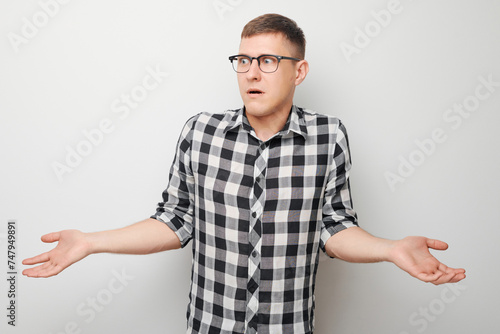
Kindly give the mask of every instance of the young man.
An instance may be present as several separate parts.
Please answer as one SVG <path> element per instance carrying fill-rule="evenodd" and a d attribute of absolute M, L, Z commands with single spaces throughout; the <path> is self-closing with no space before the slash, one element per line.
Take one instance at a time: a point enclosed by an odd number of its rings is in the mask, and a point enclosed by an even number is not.
<path fill-rule="evenodd" d="M 179 140 L 175 159 L 171 168 L 169 184 L 154 216 L 136 224 L 117 230 L 91 233 L 69 230 L 49 234 L 42 237 L 43 242 L 59 242 L 53 250 L 24 261 L 27 265 L 42 264 L 24 271 L 25 276 L 48 277 L 57 274 L 70 265 L 91 254 L 103 252 L 145 254 L 185 247 L 191 239 L 193 249 L 192 278 L 188 311 L 188 333 L 312 333 L 314 322 L 314 288 L 320 248 L 330 256 L 353 262 L 389 261 L 421 280 L 438 284 L 461 281 L 465 276 L 465 270 L 448 268 L 430 254 L 429 248 L 443 250 L 448 246 L 443 242 L 420 237 L 409 237 L 396 241 L 374 237 L 357 226 L 357 218 L 352 206 L 349 184 L 350 159 L 347 136 L 343 125 L 337 118 L 316 114 L 293 105 L 294 88 L 304 80 L 309 70 L 308 63 L 304 60 L 305 40 L 302 30 L 291 20 L 279 15 L 267 14 L 250 21 L 243 30 L 239 54 L 229 58 L 237 75 L 244 108 L 219 114 L 198 114 L 187 121 Z"/>

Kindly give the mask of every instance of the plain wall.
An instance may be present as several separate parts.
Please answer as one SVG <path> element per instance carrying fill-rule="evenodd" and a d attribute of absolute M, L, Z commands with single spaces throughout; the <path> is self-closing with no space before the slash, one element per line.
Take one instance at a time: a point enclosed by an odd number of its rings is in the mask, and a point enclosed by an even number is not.
<path fill-rule="evenodd" d="M 17 258 L 19 274 L 23 268 L 20 260 L 53 248 L 40 242 L 41 234 L 71 228 L 90 232 L 121 227 L 151 216 L 165 189 L 177 139 L 184 121 L 200 111 L 217 112 L 241 107 L 236 78 L 227 57 L 238 52 L 240 31 L 246 22 L 262 13 L 275 12 L 294 18 L 306 33 L 310 74 L 296 92 L 295 104 L 342 119 L 348 130 L 353 163 L 351 183 L 354 203 L 362 227 L 378 236 L 397 239 L 409 235 L 423 235 L 448 241 L 450 250 L 434 254 L 448 266 L 466 268 L 468 277 L 460 284 L 435 286 L 418 281 L 391 264 L 351 264 L 322 257 L 316 284 L 316 334 L 496 333 L 500 331 L 498 276 L 500 196 L 499 158 L 500 92 L 500 2 L 491 0 L 465 1 L 289 1 L 202 0 L 192 1 L 61 1 L 51 0 L 3 1 L 0 9 L 0 264 L 7 261 L 7 221 L 17 220 Z M 0 333 L 184 333 L 192 250 L 186 249 L 145 256 L 103 254 L 90 256 L 52 279 L 34 279 L 17 276 L 17 327 L 7 325 L 7 280 L 0 279 Z M 2 264 L 2 277 L 7 276 L 7 268 Z M 85 156 L 76 158 L 72 150 Z"/>

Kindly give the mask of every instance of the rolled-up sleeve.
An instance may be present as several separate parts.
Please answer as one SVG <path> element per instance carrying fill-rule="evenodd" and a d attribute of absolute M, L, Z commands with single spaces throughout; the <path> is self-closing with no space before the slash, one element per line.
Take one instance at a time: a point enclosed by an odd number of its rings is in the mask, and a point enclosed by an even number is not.
<path fill-rule="evenodd" d="M 339 123 L 336 134 L 333 156 L 332 167 L 328 177 L 328 181 L 325 190 L 323 206 L 323 216 L 320 245 L 321 249 L 326 252 L 325 247 L 326 243 L 331 236 L 349 227 L 358 226 L 357 217 L 356 213 L 353 208 L 349 180 L 349 174 L 351 167 L 350 153 L 348 139 L 346 130 L 343 124 Z"/>
<path fill-rule="evenodd" d="M 190 158 L 193 127 L 195 122 L 196 115 L 186 122 L 177 143 L 176 154 L 169 173 L 169 182 L 167 187 L 162 194 L 163 201 L 158 204 L 156 213 L 150 217 L 165 223 L 175 232 L 179 239 L 182 247 L 185 247 L 192 238 L 193 229 L 194 195 L 195 190 L 194 183 L 194 177 L 191 168 L 191 162 Z"/>

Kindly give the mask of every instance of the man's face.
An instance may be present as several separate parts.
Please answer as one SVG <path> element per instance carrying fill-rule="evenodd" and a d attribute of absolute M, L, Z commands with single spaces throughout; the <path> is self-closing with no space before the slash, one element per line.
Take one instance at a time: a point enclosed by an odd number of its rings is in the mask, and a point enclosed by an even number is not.
<path fill-rule="evenodd" d="M 292 104 L 295 88 L 302 80 L 297 80 L 299 63 L 297 61 L 289 60 L 281 60 L 277 71 L 273 73 L 264 73 L 259 69 L 257 60 L 253 60 L 250 70 L 246 73 L 238 73 L 237 75 L 240 93 L 246 109 L 247 117 L 253 117 L 264 119 L 268 116 L 272 116 L 277 113 L 288 115 Z M 259 34 L 241 40 L 239 54 L 255 57 L 265 54 L 293 57 L 292 50 L 290 43 L 282 34 Z"/>

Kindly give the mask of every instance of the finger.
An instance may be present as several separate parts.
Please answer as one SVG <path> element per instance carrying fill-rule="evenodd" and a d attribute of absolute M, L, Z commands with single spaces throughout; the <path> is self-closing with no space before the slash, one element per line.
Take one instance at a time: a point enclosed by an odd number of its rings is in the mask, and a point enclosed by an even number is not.
<path fill-rule="evenodd" d="M 457 274 L 454 278 L 450 283 L 456 283 L 466 278 L 466 277 L 465 273 L 457 273 Z"/>
<path fill-rule="evenodd" d="M 465 273 L 465 269 L 461 268 L 453 268 L 449 267 L 442 263 L 439 263 L 438 269 L 446 273 L 450 273 L 451 272 L 459 274 L 463 274 Z"/>
<path fill-rule="evenodd" d="M 48 251 L 47 253 L 43 253 L 34 257 L 30 258 L 28 258 L 22 261 L 22 264 L 27 265 L 32 265 L 44 262 L 47 262 L 49 259 Z"/>
<path fill-rule="evenodd" d="M 448 269 L 446 270 L 451 271 L 452 271 L 459 274 L 465 274 L 466 270 L 465 272 L 465 269 L 461 268 L 453 268 L 447 267 Z"/>
<path fill-rule="evenodd" d="M 433 284 L 437 285 L 450 282 L 454 277 L 455 277 L 456 273 L 452 268 L 448 268 L 445 264 L 440 263 L 438 268 L 438 271 L 442 273 L 442 275 L 436 280 L 432 281 Z"/>
<path fill-rule="evenodd" d="M 23 272 L 23 274 L 28 276 L 31 277 L 37 277 L 37 275 L 45 270 L 46 270 L 52 266 L 52 264 L 48 262 L 46 262 L 38 266 L 26 269 Z"/>
<path fill-rule="evenodd" d="M 431 282 L 435 285 L 438 285 L 452 282 L 454 279 L 456 275 L 456 273 L 452 272 L 448 273 L 445 273 L 440 277 L 436 280 Z"/>
<path fill-rule="evenodd" d="M 427 239 L 427 246 L 430 248 L 437 250 L 445 250 L 448 248 L 448 244 L 442 241 L 435 239 Z"/>
<path fill-rule="evenodd" d="M 43 271 L 41 267 L 42 266 L 38 266 L 36 267 L 35 267 L 23 270 L 22 274 L 28 277 L 40 277 L 39 274 L 39 273 Z"/>
<path fill-rule="evenodd" d="M 51 243 L 59 240 L 60 236 L 60 232 L 54 232 L 42 236 L 41 239 L 43 242 L 47 243 Z"/>
<path fill-rule="evenodd" d="M 443 273 L 452 275 L 451 274 L 455 275 L 455 277 L 461 277 L 461 279 L 465 278 L 465 269 L 461 268 L 452 268 L 440 263 L 439 270 L 445 272 Z"/>
<path fill-rule="evenodd" d="M 25 275 L 29 277 L 38 277 L 42 278 L 50 277 L 56 275 L 60 272 L 62 271 L 61 267 L 48 262 L 39 266 L 27 269 L 23 271 L 23 275 Z"/>
<path fill-rule="evenodd" d="M 416 276 L 419 279 L 427 283 L 430 283 L 438 281 L 443 275 L 443 273 L 438 271 L 437 272 L 430 274 L 426 273 L 422 273 Z"/>
<path fill-rule="evenodd" d="M 444 274 L 436 280 L 432 282 L 433 284 L 437 285 L 447 283 L 455 283 L 465 278 L 465 270 L 463 269 L 458 269 L 450 268 L 446 266 L 442 263 L 439 268 L 439 270 Z"/>
<path fill-rule="evenodd" d="M 39 273 L 43 271 L 47 266 L 46 262 L 45 264 L 35 267 L 23 270 L 23 275 L 30 277 L 38 277 Z"/>
<path fill-rule="evenodd" d="M 448 268 L 449 271 L 454 273 L 455 274 L 453 278 L 451 279 L 450 279 L 449 283 L 455 283 L 465 278 L 466 278 L 465 271 L 465 269 L 459 268 L 461 269 Z"/>

